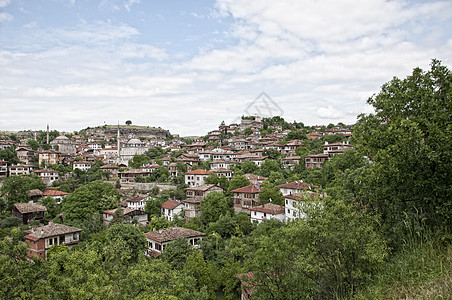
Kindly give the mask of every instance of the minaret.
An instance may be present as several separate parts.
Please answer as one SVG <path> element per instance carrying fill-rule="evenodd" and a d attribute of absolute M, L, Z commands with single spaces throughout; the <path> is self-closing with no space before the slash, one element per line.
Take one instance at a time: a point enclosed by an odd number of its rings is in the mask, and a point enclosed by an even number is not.
<path fill-rule="evenodd" d="M 49 144 L 49 124 L 47 124 L 46 140 L 46 144 Z"/>
<path fill-rule="evenodd" d="M 120 153 L 120 131 L 119 122 L 118 120 L 117 135 L 117 142 L 118 158 L 118 166 L 121 162 Z"/>

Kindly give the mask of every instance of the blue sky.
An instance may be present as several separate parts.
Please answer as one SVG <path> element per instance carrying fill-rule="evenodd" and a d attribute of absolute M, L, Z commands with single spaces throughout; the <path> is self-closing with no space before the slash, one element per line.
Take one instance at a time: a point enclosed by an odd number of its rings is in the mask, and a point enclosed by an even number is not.
<path fill-rule="evenodd" d="M 264 91 L 278 108 L 267 111 L 267 115 L 279 113 L 288 121 L 297 120 L 309 125 L 335 123 L 355 123 L 357 114 L 372 112 L 365 101 L 394 76 L 404 78 L 416 67 L 427 69 L 432 58 L 437 58 L 450 68 L 452 51 L 452 1 L 316 0 L 219 0 L 215 1 L 75 0 L 0 0 L 0 130 L 45 129 L 47 122 L 53 130 L 67 131 L 79 130 L 88 126 L 122 123 L 129 119 L 135 124 L 161 127 L 182 135 L 202 135 L 215 128 L 223 121 L 230 124 L 247 111 L 253 113 L 254 99 Z"/>

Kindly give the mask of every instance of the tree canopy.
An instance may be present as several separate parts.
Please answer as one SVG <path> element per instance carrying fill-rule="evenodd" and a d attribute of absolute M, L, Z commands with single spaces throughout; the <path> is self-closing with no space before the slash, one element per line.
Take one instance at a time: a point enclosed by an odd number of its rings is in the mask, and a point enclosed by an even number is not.
<path fill-rule="evenodd" d="M 367 100 L 374 107 L 375 113 L 360 116 L 358 123 L 354 128 L 354 141 L 359 149 L 372 161 L 372 173 L 366 179 L 373 193 L 366 200 L 376 209 L 382 213 L 388 227 L 401 232 L 404 220 L 416 227 L 435 227 L 452 228 L 452 175 L 451 171 L 452 147 L 452 72 L 437 60 L 432 60 L 430 71 L 426 71 L 416 68 L 411 75 L 404 79 L 395 78 L 382 86 L 381 91 Z"/>
<path fill-rule="evenodd" d="M 83 220 L 93 214 L 98 213 L 102 210 L 112 209 L 118 206 L 119 202 L 119 195 L 111 184 L 100 181 L 93 181 L 76 189 L 75 191 L 66 197 L 62 203 L 62 209 L 64 213 L 64 219 L 68 221 Z"/>

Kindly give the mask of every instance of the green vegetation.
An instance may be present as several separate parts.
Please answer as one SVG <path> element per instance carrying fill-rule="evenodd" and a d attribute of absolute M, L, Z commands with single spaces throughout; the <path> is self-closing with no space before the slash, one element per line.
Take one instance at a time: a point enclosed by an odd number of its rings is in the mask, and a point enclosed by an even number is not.
<path fill-rule="evenodd" d="M 0 296 L 5 299 L 34 298 L 76 299 L 80 298 L 135 299 L 238 299 L 242 281 L 252 288 L 252 299 L 448 299 L 452 293 L 452 247 L 451 147 L 452 73 L 434 59 L 429 72 L 416 69 L 404 81 L 396 78 L 383 85 L 381 92 L 367 100 L 375 109 L 375 114 L 361 115 L 354 129 L 353 149 L 329 159 L 321 169 L 305 169 L 302 163 L 291 169 L 283 168 L 281 156 L 273 151 L 264 152 L 270 157 L 258 168 L 252 161 L 235 166 L 233 178 L 228 182 L 225 177 L 209 176 L 205 182 L 222 186 L 227 193 L 210 192 L 200 203 L 201 217 L 185 222 L 182 216 L 170 222 L 161 216 L 160 205 L 169 199 L 183 199 L 185 186 L 181 175 L 173 179 L 178 189 L 165 191 L 153 190 L 153 197 L 145 206 L 151 217 L 146 228 L 116 221 L 106 228 L 102 223 L 100 211 L 119 207 L 119 195 L 113 186 L 100 180 L 99 165 L 93 166 L 93 173 L 80 173 L 64 183 L 72 192 L 59 207 L 51 198 L 40 199 L 47 206 L 46 221 L 63 212 L 63 222 L 83 229 L 82 242 L 69 251 L 65 246 L 50 248 L 47 261 L 37 260 L 32 264 L 25 260 L 27 248 L 22 242 L 28 226 L 24 226 L 8 212 L 13 202 L 27 202 L 26 191 L 31 188 L 45 188 L 33 177 L 19 176 L 6 178 L 1 189 L 0 240 Z M 297 207 L 302 211 L 303 218 L 285 223 L 274 220 L 265 220 L 258 225 L 250 223 L 250 216 L 244 213 L 234 214 L 231 190 L 250 185 L 245 172 L 267 177 L 258 200 L 280 204 L 285 202 L 277 186 L 288 181 L 301 180 L 316 185 L 322 194 L 307 195 Z M 190 246 L 185 239 L 180 239 L 166 246 L 164 253 L 158 258 L 152 260 L 144 255 L 147 246 L 143 233 L 176 225 L 201 231 L 206 234 L 200 243 L 200 251 Z M 263 118 L 264 130 L 269 133 L 277 129 L 291 129 L 287 140 L 298 139 L 304 140 L 295 152 L 302 157 L 320 151 L 324 142 L 342 142 L 346 136 L 339 134 L 328 135 L 314 141 L 303 138 L 308 128 L 301 123 L 288 123 L 280 117 Z M 163 149 L 155 148 L 130 162 L 134 166 L 169 155 Z M 168 168 L 161 166 L 149 177 L 140 180 L 164 181 L 170 180 Z M 201 162 L 192 168 L 208 167 L 208 162 Z M 178 172 L 182 174 L 187 168 L 178 163 Z"/>

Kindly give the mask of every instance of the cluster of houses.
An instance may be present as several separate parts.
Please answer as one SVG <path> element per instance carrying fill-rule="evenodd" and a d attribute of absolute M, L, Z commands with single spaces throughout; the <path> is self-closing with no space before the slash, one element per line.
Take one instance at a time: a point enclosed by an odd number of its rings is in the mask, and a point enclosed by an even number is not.
<path fill-rule="evenodd" d="M 212 192 L 225 192 L 220 186 L 205 183 L 206 178 L 211 175 L 225 176 L 229 181 L 233 176 L 233 166 L 248 161 L 259 167 L 269 158 L 264 155 L 266 149 L 275 150 L 282 155 L 284 168 L 293 168 L 296 164 L 304 163 L 307 168 L 321 168 L 324 162 L 334 155 L 342 153 L 352 147 L 347 140 L 352 134 L 349 129 L 329 129 L 322 131 L 313 131 L 308 134 L 309 139 L 318 139 L 327 134 L 343 133 L 346 140 L 340 143 L 325 143 L 322 153 L 305 156 L 305 162 L 300 162 L 300 157 L 296 155 L 296 149 L 304 142 L 300 140 L 292 140 L 286 143 L 281 142 L 291 130 L 285 130 L 280 126 L 274 126 L 274 131 L 263 136 L 263 121 L 258 117 L 252 119 L 243 119 L 240 124 L 220 125 L 218 129 L 210 132 L 203 138 L 196 139 L 190 144 L 184 143 L 180 138 L 148 140 L 131 135 L 122 136 L 119 128 L 116 136 L 99 136 L 83 137 L 76 135 L 70 137 L 61 135 L 48 143 L 52 150 L 33 150 L 24 141 L 16 142 L 0 140 L 0 150 L 13 146 L 20 164 L 10 165 L 5 161 L 0 161 L 0 180 L 8 176 L 37 174 L 48 187 L 61 177 L 58 171 L 48 168 L 57 164 L 71 165 L 73 170 L 88 171 L 96 161 L 101 160 L 104 164 L 101 169 L 109 172 L 112 178 L 117 178 L 122 186 L 136 183 L 138 177 L 147 177 L 162 166 L 167 168 L 171 177 L 178 176 L 180 171 L 179 165 L 184 164 L 188 171 L 184 173 L 186 188 L 186 199 L 181 201 L 169 200 L 161 205 L 161 215 L 171 222 L 180 217 L 189 219 L 201 216 L 200 205 L 205 196 Z M 263 181 L 267 178 L 251 174 L 245 174 L 251 185 L 232 190 L 234 211 L 247 213 L 252 223 L 259 223 L 272 218 L 283 222 L 305 217 L 303 207 L 310 205 L 323 196 L 314 186 L 300 181 L 283 184 L 278 186 L 284 198 L 284 206 L 272 203 L 260 204 L 259 197 Z M 30 247 L 28 256 L 46 258 L 47 251 L 51 246 L 64 244 L 71 247 L 79 242 L 81 229 L 50 222 L 46 226 L 32 227 L 25 237 Z M 132 196 L 123 201 L 119 208 L 102 211 L 103 222 L 106 226 L 118 218 L 123 222 L 145 225 L 148 221 L 148 216 L 144 209 L 147 201 L 154 199 L 148 194 Z M 190 229 L 175 227 L 145 233 L 149 248 L 147 254 L 154 257 L 159 255 L 170 242 L 182 237 L 187 239 L 192 246 L 197 247 L 204 234 Z M 44 221 L 45 207 L 36 203 L 42 197 L 51 196 L 60 204 L 67 193 L 50 189 L 43 192 L 36 190 L 29 191 L 30 203 L 16 203 L 13 207 L 12 214 L 27 224 L 32 220 Z M 142 154 L 157 146 L 173 151 L 179 151 L 179 155 L 169 155 L 137 169 L 128 168 L 128 162 L 136 155 Z M 196 168 L 202 163 L 209 163 L 209 170 Z M 242 135 L 247 130 L 247 136 Z"/>
<path fill-rule="evenodd" d="M 300 162 L 300 157 L 296 155 L 296 149 L 304 142 L 300 140 L 292 140 L 286 143 L 280 143 L 291 132 L 277 125 L 273 126 L 274 132 L 262 136 L 263 122 L 258 116 L 253 119 L 242 119 L 240 124 L 220 125 L 218 129 L 210 132 L 203 138 L 195 139 L 192 144 L 187 144 L 177 137 L 171 140 L 138 138 L 132 134 L 122 135 L 119 126 L 116 136 L 109 136 L 101 135 L 86 137 L 75 135 L 70 137 L 62 135 L 48 142 L 51 150 L 33 150 L 27 145 L 25 140 L 16 143 L 12 141 L 0 140 L 0 150 L 13 146 L 17 156 L 21 163 L 14 165 L 10 165 L 5 161 L 0 161 L 0 180 L 6 176 L 36 174 L 50 187 L 62 175 L 48 167 L 59 164 L 70 165 L 75 170 L 87 171 L 98 159 L 104 162 L 102 169 L 111 173 L 112 177 L 118 177 L 122 184 L 134 183 L 136 178 L 149 176 L 152 172 L 161 166 L 155 163 L 146 165 L 138 169 L 131 169 L 120 172 L 118 170 L 127 168 L 129 162 L 134 156 L 143 154 L 148 150 L 158 146 L 169 151 L 176 151 L 185 152 L 175 158 L 164 157 L 159 160 L 168 169 L 171 177 L 178 176 L 177 162 L 186 164 L 189 171 L 193 165 L 208 161 L 212 171 L 219 175 L 225 175 L 229 180 L 232 176 L 231 167 L 249 160 L 259 166 L 268 158 L 263 154 L 265 150 L 270 149 L 276 150 L 282 155 L 284 168 L 292 168 L 295 164 L 304 163 L 307 168 L 321 168 L 324 162 L 334 155 L 343 152 L 353 147 L 347 142 L 352 133 L 348 128 L 336 128 L 319 131 L 313 130 L 306 136 L 310 139 L 318 139 L 325 135 L 340 133 L 344 135 L 345 139 L 342 143 L 325 144 L 322 153 L 305 156 L 305 162 Z M 247 130 L 252 134 L 242 135 Z"/>
<path fill-rule="evenodd" d="M 322 193 L 318 192 L 312 185 L 299 181 L 283 184 L 278 186 L 285 200 L 285 205 L 279 205 L 268 203 L 261 205 L 258 196 L 261 190 L 261 184 L 266 178 L 251 174 L 245 174 L 252 184 L 233 190 L 234 211 L 237 213 L 242 212 L 249 214 L 252 223 L 260 223 L 265 220 L 273 219 L 285 222 L 305 217 L 303 208 L 319 202 L 317 200 L 323 197 Z M 49 248 L 54 245 L 59 245 L 63 244 L 71 247 L 79 242 L 79 236 L 81 229 L 60 224 L 49 222 L 49 224 L 41 227 L 32 227 L 25 237 L 29 244 L 30 248 L 27 254 L 29 258 L 35 256 L 45 259 Z M 169 200 L 161 205 L 161 215 L 171 222 L 178 218 L 184 218 L 188 220 L 192 218 L 201 216 L 200 204 L 204 197 L 213 192 L 224 192 L 223 188 L 213 184 L 207 184 L 200 182 L 202 184 L 186 188 L 186 199 L 181 201 Z M 102 211 L 103 223 L 107 225 L 114 221 L 118 221 L 138 225 L 146 225 L 148 221 L 148 215 L 145 211 L 146 202 L 154 199 L 149 195 L 136 195 L 121 202 L 119 208 Z M 184 228 L 172 227 L 146 233 L 149 247 L 147 254 L 154 257 L 160 255 L 168 243 L 181 237 L 185 238 L 196 248 L 205 233 Z M 35 203 L 38 198 L 44 196 L 54 197 L 59 203 L 68 193 L 52 190 L 47 190 L 43 193 L 38 190 L 34 191 L 36 197 L 28 203 L 17 203 L 13 205 L 12 215 L 20 219 L 25 224 L 29 224 L 33 219 L 43 223 L 46 207 Z M 185 173 L 189 179 L 195 171 Z"/>

